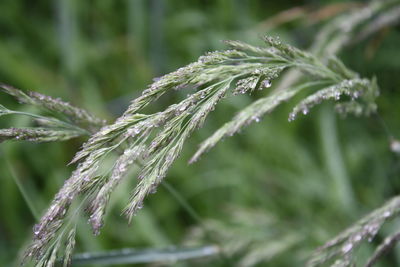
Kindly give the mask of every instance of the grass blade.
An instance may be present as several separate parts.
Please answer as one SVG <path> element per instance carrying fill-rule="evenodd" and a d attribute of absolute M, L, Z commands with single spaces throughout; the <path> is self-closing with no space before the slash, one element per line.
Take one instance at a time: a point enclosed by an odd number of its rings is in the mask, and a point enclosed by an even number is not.
<path fill-rule="evenodd" d="M 130 249 L 114 250 L 105 252 L 85 253 L 79 254 L 74 257 L 72 261 L 73 266 L 93 264 L 104 265 L 131 264 L 162 262 L 174 262 L 184 260 L 204 258 L 213 256 L 219 254 L 220 250 L 218 246 L 212 245 L 207 246 L 190 248 L 183 248 L 175 247 L 160 249 L 146 249 L 140 250 Z"/>

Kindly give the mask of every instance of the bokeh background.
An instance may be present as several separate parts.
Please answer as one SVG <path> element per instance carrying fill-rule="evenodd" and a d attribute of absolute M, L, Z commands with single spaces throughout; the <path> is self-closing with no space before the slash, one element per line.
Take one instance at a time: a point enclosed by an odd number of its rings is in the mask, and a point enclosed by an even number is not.
<path fill-rule="evenodd" d="M 186 161 L 195 152 L 197 145 L 242 108 L 268 92 L 258 92 L 251 96 L 241 96 L 225 100 L 208 119 L 204 128 L 192 137 L 167 177 L 168 184 L 160 187 L 157 194 L 150 196 L 130 227 L 120 214 L 137 179 L 134 174 L 113 196 L 105 224 L 100 236 L 93 237 L 84 217 L 79 226 L 77 252 L 100 251 L 121 248 L 161 248 L 171 246 L 216 244 L 227 251 L 227 257 L 184 263 L 179 266 L 232 266 L 236 264 L 266 266 L 301 266 L 316 247 L 333 237 L 367 212 L 382 205 L 386 199 L 400 193 L 399 157 L 389 150 L 390 136 L 400 138 L 400 100 L 399 95 L 400 75 L 400 27 L 392 26 L 383 29 L 366 39 L 348 46 L 337 55 L 349 66 L 366 78 L 376 76 L 381 87 L 381 95 L 378 101 L 380 115 L 367 118 L 341 117 L 334 114 L 332 105 L 327 103 L 289 124 L 286 117 L 294 103 L 287 103 L 257 124 L 252 125 L 238 135 L 224 141 L 195 164 L 189 166 Z M 123 112 L 130 100 L 139 95 L 154 78 L 194 61 L 204 52 L 225 48 L 221 40 L 234 39 L 261 45 L 260 37 L 267 33 L 306 50 L 311 46 L 318 29 L 339 13 L 366 3 L 365 2 L 297 0 L 266 1 L 258 0 L 217 0 L 213 1 L 149 0 L 101 1 L 56 0 L 52 1 L 2 0 L 0 4 L 0 81 L 22 89 L 27 89 L 65 99 L 111 121 Z M 75 166 L 66 166 L 85 139 L 77 139 L 66 142 L 38 144 L 5 142 L 0 146 L 0 266 L 18 265 L 17 257 L 31 237 L 32 226 Z M 399 223 L 393 222 L 370 244 L 360 250 L 360 259 L 372 251 L 385 232 L 398 227 Z M 0 127 L 23 126 L 29 123 L 26 117 L 0 118 Z M 0 94 L 0 104 L 13 109 L 35 111 L 32 107 L 21 106 L 5 94 Z M 153 110 L 183 98 L 188 92 L 173 92 L 153 106 Z M 400 251 L 396 250 L 387 256 L 381 266 L 400 266 Z"/>

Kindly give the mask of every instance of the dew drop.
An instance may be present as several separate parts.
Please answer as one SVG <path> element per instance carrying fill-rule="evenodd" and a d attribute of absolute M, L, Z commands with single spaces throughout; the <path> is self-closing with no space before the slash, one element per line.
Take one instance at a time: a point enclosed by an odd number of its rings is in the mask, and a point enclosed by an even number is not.
<path fill-rule="evenodd" d="M 342 247 L 342 251 L 343 253 L 347 253 L 351 251 L 353 247 L 353 244 L 352 243 L 348 243 L 346 244 Z"/>
<path fill-rule="evenodd" d="M 127 130 L 127 134 L 133 137 L 134 136 L 140 133 L 140 130 L 139 129 L 135 127 L 136 128 L 131 128 Z"/>
<path fill-rule="evenodd" d="M 37 236 L 40 232 L 40 226 L 41 225 L 37 224 L 35 226 L 34 224 L 33 231 L 34 235 L 36 235 Z"/>
<path fill-rule="evenodd" d="M 157 187 L 155 186 L 153 186 L 150 191 L 150 194 L 155 194 L 157 191 Z"/>
<path fill-rule="evenodd" d="M 386 211 L 383 213 L 383 217 L 386 218 L 390 217 L 391 216 L 391 212 L 390 211 Z"/>
<path fill-rule="evenodd" d="M 357 91 L 355 91 L 354 93 L 353 91 L 352 98 L 354 99 L 358 98 L 360 95 L 361 94 Z"/>
<path fill-rule="evenodd" d="M 296 118 L 296 114 L 292 112 L 292 113 L 289 114 L 288 121 L 291 122 L 295 120 Z"/>
<path fill-rule="evenodd" d="M 392 141 L 391 139 L 390 146 L 390 150 L 395 153 L 400 153 L 400 141 L 393 139 Z"/>
<path fill-rule="evenodd" d="M 60 215 L 63 216 L 66 214 L 66 209 L 64 208 L 60 211 Z"/>
<path fill-rule="evenodd" d="M 309 113 L 309 109 L 305 107 L 305 108 L 302 109 L 302 113 L 305 115 L 307 115 Z"/>
<path fill-rule="evenodd" d="M 95 236 L 99 236 L 100 234 L 100 233 L 99 229 L 93 229 L 93 235 Z"/>
<path fill-rule="evenodd" d="M 270 88 L 272 86 L 272 82 L 271 81 L 266 79 L 266 80 L 263 81 L 263 87 L 266 88 Z"/>
<path fill-rule="evenodd" d="M 336 99 L 334 100 L 340 100 L 340 92 L 335 92 L 334 98 Z"/>

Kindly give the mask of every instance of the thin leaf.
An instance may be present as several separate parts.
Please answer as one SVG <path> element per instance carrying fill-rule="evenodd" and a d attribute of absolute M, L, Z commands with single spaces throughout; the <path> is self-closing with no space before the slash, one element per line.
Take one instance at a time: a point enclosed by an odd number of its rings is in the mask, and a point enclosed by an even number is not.
<path fill-rule="evenodd" d="M 220 253 L 219 247 L 213 245 L 193 248 L 179 248 L 175 247 L 163 249 L 148 249 L 138 250 L 130 249 L 116 250 L 105 252 L 77 254 L 72 260 L 72 266 L 81 265 L 95 264 L 102 265 L 108 265 L 106 266 L 122 264 L 158 263 L 168 263 L 185 260 L 205 258 L 214 256 Z"/>

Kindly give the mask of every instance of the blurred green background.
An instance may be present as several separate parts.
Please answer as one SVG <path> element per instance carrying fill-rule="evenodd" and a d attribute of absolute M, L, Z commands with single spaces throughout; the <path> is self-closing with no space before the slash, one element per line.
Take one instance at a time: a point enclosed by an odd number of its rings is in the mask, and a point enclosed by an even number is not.
<path fill-rule="evenodd" d="M 250 126 L 240 134 L 224 141 L 197 163 L 187 166 L 187 160 L 195 151 L 198 144 L 242 108 L 268 92 L 258 92 L 251 96 L 241 96 L 225 100 L 208 119 L 204 128 L 192 137 L 167 177 L 168 186 L 160 187 L 157 194 L 150 196 L 130 228 L 120 214 L 136 181 L 135 174 L 113 196 L 105 224 L 100 236 L 93 237 L 84 217 L 78 231 L 76 252 L 98 251 L 129 247 L 136 248 L 160 248 L 171 246 L 216 244 L 226 250 L 226 256 L 179 266 L 233 266 L 238 263 L 252 265 L 252 260 L 260 266 L 301 266 L 314 249 L 340 232 L 360 217 L 400 192 L 399 158 L 389 150 L 389 134 L 399 138 L 400 32 L 397 26 L 387 28 L 360 42 L 347 47 L 338 55 L 345 63 L 363 76 L 376 76 L 381 87 L 381 95 L 378 101 L 380 117 L 360 118 L 351 117 L 341 118 L 334 114 L 332 104 L 325 104 L 291 124 L 286 120 L 293 103 L 286 103 L 270 116 L 266 116 L 260 123 Z M 225 48 L 221 40 L 236 39 L 253 44 L 261 44 L 260 36 L 269 33 L 303 49 L 309 48 L 318 29 L 332 17 L 356 3 L 347 1 L 284 0 L 278 1 L 246 0 L 187 1 L 179 0 L 134 0 L 116 1 L 94 0 L 89 1 L 67 0 L 43 1 L 1 0 L 0 8 L 0 81 L 22 89 L 27 89 L 65 99 L 111 121 L 123 112 L 130 100 L 139 95 L 154 78 L 194 61 L 204 52 Z M 75 166 L 66 166 L 85 139 L 77 139 L 62 143 L 31 144 L 6 142 L 0 148 L 0 266 L 18 265 L 17 256 L 30 239 L 32 226 Z M 153 110 L 184 98 L 188 92 L 173 92 L 153 106 Z M 0 128 L 27 125 L 27 118 L 5 117 L 0 120 Z M 5 94 L 0 94 L 0 103 L 9 108 L 21 110 L 33 108 L 20 105 Z M 387 256 L 381 266 L 400 266 L 400 249 Z M 383 238 L 379 237 L 360 251 L 360 260 Z M 395 221 L 382 232 L 400 226 Z M 290 10 L 285 17 L 282 12 Z"/>

